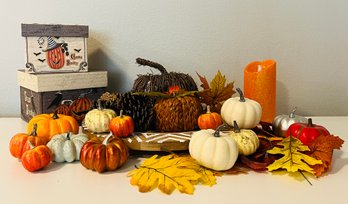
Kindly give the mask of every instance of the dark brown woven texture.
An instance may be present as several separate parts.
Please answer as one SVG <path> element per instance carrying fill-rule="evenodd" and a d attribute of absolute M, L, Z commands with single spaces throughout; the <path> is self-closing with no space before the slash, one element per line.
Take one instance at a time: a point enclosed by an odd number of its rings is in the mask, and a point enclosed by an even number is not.
<path fill-rule="evenodd" d="M 177 86 L 188 91 L 196 91 L 198 90 L 197 86 L 195 82 L 191 76 L 187 74 L 174 72 L 170 72 L 168 73 L 166 69 L 161 65 L 155 62 L 140 58 L 137 58 L 136 61 L 139 65 L 144 66 L 148 66 L 159 70 L 162 74 L 156 74 L 138 75 L 138 78 L 134 82 L 132 92 L 167 92 L 170 86 Z"/>
<path fill-rule="evenodd" d="M 198 118 L 201 113 L 202 109 L 201 105 L 198 99 L 194 96 L 181 96 L 177 97 L 164 99 L 159 99 L 156 103 L 154 107 L 156 118 L 156 130 L 164 132 L 170 132 L 189 131 L 197 129 L 198 126 L 197 123 Z"/>

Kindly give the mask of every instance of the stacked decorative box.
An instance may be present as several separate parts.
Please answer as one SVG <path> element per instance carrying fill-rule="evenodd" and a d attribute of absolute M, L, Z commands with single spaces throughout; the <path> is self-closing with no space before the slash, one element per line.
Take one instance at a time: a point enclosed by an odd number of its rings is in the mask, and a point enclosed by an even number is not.
<path fill-rule="evenodd" d="M 22 24 L 22 36 L 25 37 L 26 45 L 26 66 L 25 70 L 18 70 L 17 75 L 18 83 L 20 87 L 21 111 L 21 116 L 23 120 L 28 121 L 35 115 L 45 113 L 52 113 L 59 104 L 65 101 L 72 101 L 80 97 L 87 97 L 92 101 L 97 99 L 105 90 L 107 86 L 107 71 L 88 71 L 87 50 L 88 26 L 78 25 L 59 25 L 37 24 Z"/>

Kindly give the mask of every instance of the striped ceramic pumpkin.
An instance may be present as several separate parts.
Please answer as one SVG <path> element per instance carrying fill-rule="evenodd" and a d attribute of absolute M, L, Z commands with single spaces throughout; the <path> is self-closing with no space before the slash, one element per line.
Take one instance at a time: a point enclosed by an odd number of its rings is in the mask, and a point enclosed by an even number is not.
<path fill-rule="evenodd" d="M 63 67 L 65 62 L 64 54 L 62 50 L 62 47 L 59 46 L 53 49 L 48 51 L 47 54 L 47 62 L 50 68 L 51 67 L 53 69 L 59 69 Z"/>
<path fill-rule="evenodd" d="M 71 116 L 72 116 L 80 123 L 82 122 L 85 117 L 86 113 L 90 110 L 91 110 L 92 106 L 93 105 L 91 100 L 89 98 L 85 97 L 82 97 L 75 100 L 70 104 Z"/>

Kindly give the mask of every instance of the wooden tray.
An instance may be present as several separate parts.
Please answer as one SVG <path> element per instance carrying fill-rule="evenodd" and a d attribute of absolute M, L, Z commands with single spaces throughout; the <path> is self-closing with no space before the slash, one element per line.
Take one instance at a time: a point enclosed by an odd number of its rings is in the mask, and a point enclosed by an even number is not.
<path fill-rule="evenodd" d="M 173 132 L 175 133 L 146 132 L 143 133 L 139 132 L 133 133 L 130 137 L 122 138 L 123 140 L 131 150 L 144 151 L 177 151 L 188 150 L 189 142 L 191 138 L 191 134 L 195 131 L 188 132 Z M 103 133 L 99 134 L 93 133 L 87 129 L 83 129 L 84 133 L 91 137 L 91 136 L 104 137 L 110 133 Z"/>

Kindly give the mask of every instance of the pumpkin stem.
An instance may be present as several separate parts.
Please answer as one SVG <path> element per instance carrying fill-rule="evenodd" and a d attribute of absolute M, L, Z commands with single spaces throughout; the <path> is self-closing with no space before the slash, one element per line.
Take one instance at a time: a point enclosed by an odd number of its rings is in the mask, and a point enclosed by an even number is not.
<path fill-rule="evenodd" d="M 233 121 L 233 126 L 235 134 L 236 133 L 240 133 L 240 129 L 236 121 Z"/>
<path fill-rule="evenodd" d="M 67 132 L 66 139 L 69 140 L 70 140 L 71 132 L 69 132 L 71 131 Z"/>
<path fill-rule="evenodd" d="M 295 107 L 291 112 L 289 116 L 291 118 L 295 118 L 295 113 L 297 109 L 297 107 Z"/>
<path fill-rule="evenodd" d="M 32 136 L 37 136 L 37 124 L 36 122 L 33 126 L 33 129 L 31 133 L 29 134 Z"/>
<path fill-rule="evenodd" d="M 211 105 L 207 105 L 207 109 L 206 113 L 209 114 L 211 113 L 210 106 Z"/>
<path fill-rule="evenodd" d="M 158 70 L 162 73 L 160 74 L 168 74 L 167 70 L 160 64 L 152 61 L 140 58 L 137 58 L 136 60 L 137 64 L 144 66 L 149 66 Z"/>
<path fill-rule="evenodd" d="M 120 113 L 120 118 L 123 118 L 123 110 L 121 108 Z"/>
<path fill-rule="evenodd" d="M 225 123 L 221 125 L 217 127 L 217 128 L 213 134 L 214 137 L 220 137 L 220 131 L 224 128 L 228 127 L 229 126 Z"/>
<path fill-rule="evenodd" d="M 103 145 L 107 145 L 109 139 L 112 135 L 112 133 L 110 133 L 103 141 L 102 145 L 103 143 Z"/>
<path fill-rule="evenodd" d="M 313 127 L 314 126 L 312 122 L 312 118 L 309 118 L 308 121 L 308 125 L 306 126 L 310 127 Z"/>
<path fill-rule="evenodd" d="M 243 93 L 241 89 L 239 88 L 236 89 L 240 96 L 240 100 L 239 101 L 241 102 L 245 102 L 246 101 Z"/>
<path fill-rule="evenodd" d="M 101 100 L 99 99 L 97 100 L 97 104 L 98 108 L 97 106 L 98 110 L 102 110 Z"/>
<path fill-rule="evenodd" d="M 54 120 L 59 118 L 58 114 L 58 110 L 56 109 L 54 112 L 52 117 Z"/>

